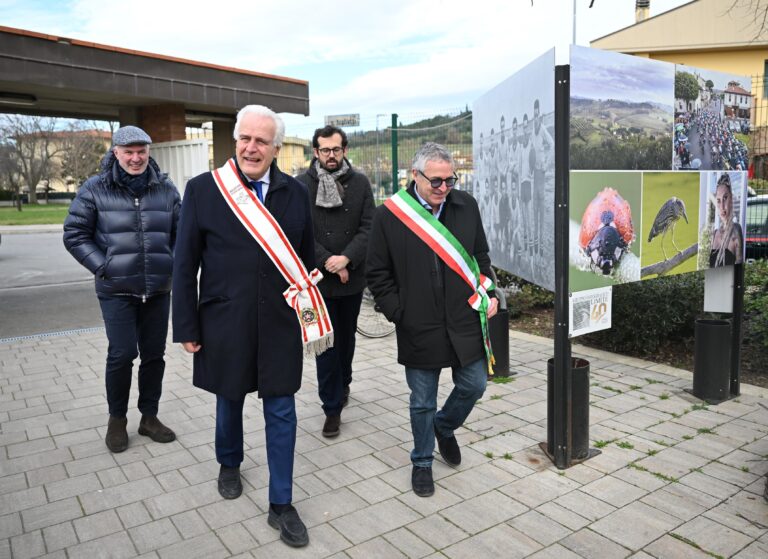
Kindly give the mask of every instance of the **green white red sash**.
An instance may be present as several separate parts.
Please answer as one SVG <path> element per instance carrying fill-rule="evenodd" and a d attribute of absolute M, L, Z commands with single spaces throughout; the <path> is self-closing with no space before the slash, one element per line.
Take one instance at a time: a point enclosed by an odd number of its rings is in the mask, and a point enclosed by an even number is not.
<path fill-rule="evenodd" d="M 323 277 L 319 270 L 315 269 L 309 273 L 291 245 L 280 226 L 268 210 L 242 181 L 233 158 L 220 168 L 213 171 L 213 178 L 221 193 L 230 208 L 249 234 L 255 239 L 286 280 L 289 286 L 283 293 L 286 303 L 295 310 L 300 327 L 306 355 L 318 355 L 333 345 L 333 330 L 324 301 L 316 285 Z"/>
<path fill-rule="evenodd" d="M 487 314 L 490 302 L 487 292 L 495 288 L 493 282 L 481 273 L 475 257 L 468 254 L 466 250 L 450 231 L 405 190 L 400 190 L 384 202 L 385 206 L 408 228 L 432 249 L 450 269 L 457 273 L 468 285 L 473 292 L 468 301 L 469 305 L 479 313 L 484 345 L 488 364 L 489 374 L 493 374 L 492 365 L 495 363 L 488 330 L 488 319 Z"/>

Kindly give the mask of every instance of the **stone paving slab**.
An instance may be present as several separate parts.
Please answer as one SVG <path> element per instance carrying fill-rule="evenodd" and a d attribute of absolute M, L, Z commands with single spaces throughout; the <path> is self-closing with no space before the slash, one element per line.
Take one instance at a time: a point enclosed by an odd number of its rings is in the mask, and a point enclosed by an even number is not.
<path fill-rule="evenodd" d="M 350 403 L 343 413 L 341 435 L 333 440 L 321 437 L 323 414 L 318 402 L 314 362 L 305 362 L 304 383 L 297 397 L 298 431 L 294 502 L 310 530 L 311 546 L 300 551 L 286 547 L 266 521 L 268 475 L 260 401 L 253 395 L 245 401 L 244 495 L 236 501 L 222 501 L 216 489 L 217 466 L 213 449 L 215 398 L 191 385 L 191 358 L 178 346 L 168 345 L 161 417 L 177 431 L 178 441 L 164 446 L 136 434 L 139 416 L 134 406 L 128 413 L 130 448 L 120 455 L 110 455 L 103 442 L 107 420 L 102 369 L 107 343 L 102 329 L 0 342 L 0 558 L 151 557 L 155 559 L 235 557 L 390 558 L 445 558 L 526 557 L 546 559 L 734 557 L 745 559 L 768 557 L 768 506 L 762 496 L 768 464 L 768 390 L 742 384 L 742 396 L 716 406 L 706 405 L 683 390 L 692 384 L 691 373 L 574 344 L 574 355 L 590 360 L 590 445 L 601 449 L 601 455 L 559 472 L 537 446 L 546 438 L 546 360 L 553 352 L 553 341 L 510 331 L 510 366 L 517 374 L 505 383 L 491 383 L 457 437 L 463 449 L 463 463 L 455 469 L 435 458 L 436 494 L 430 498 L 416 497 L 410 489 L 408 390 L 392 337 L 375 340 L 359 338 Z M 450 374 L 441 377 L 439 396 L 443 401 L 451 389 Z"/>

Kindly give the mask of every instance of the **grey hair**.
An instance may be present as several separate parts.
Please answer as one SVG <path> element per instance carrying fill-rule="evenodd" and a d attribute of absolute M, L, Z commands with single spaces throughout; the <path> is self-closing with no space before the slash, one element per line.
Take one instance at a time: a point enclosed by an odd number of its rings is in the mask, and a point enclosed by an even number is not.
<path fill-rule="evenodd" d="M 444 161 L 450 163 L 452 167 L 455 167 L 455 163 L 452 155 L 443 145 L 433 142 L 427 142 L 418 150 L 413 159 L 411 169 L 423 172 L 425 168 L 426 163 L 430 161 Z"/>
<path fill-rule="evenodd" d="M 239 137 L 240 127 L 242 119 L 248 114 L 253 114 L 265 117 L 271 118 L 275 124 L 275 135 L 273 139 L 273 145 L 276 147 L 281 147 L 285 136 L 285 125 L 280 116 L 266 106 L 260 105 L 247 105 L 239 110 L 237 115 L 233 133 L 233 137 L 236 141 Z"/>

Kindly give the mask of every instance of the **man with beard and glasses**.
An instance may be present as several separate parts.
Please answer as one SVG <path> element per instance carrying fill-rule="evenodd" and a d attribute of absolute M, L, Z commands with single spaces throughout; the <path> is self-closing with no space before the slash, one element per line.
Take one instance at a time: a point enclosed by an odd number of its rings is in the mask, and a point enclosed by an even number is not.
<path fill-rule="evenodd" d="M 335 437 L 340 433 L 341 411 L 347 405 L 352 381 L 352 363 L 355 347 L 355 335 L 365 282 L 365 257 L 374 208 L 371 185 L 367 177 L 351 165 L 346 157 L 348 142 L 347 134 L 340 128 L 328 125 L 315 131 L 312 141 L 314 156 L 307 170 L 296 178 L 308 187 L 313 219 L 317 264 L 328 272 L 318 286 L 325 300 L 334 330 L 334 346 L 316 357 L 317 374 L 319 394 L 326 419 L 321 433 L 325 437 Z"/>

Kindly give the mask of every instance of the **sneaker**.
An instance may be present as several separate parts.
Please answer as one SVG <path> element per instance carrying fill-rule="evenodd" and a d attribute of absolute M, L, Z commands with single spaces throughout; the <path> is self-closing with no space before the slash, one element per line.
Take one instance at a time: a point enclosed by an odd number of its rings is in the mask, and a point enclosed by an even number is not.
<path fill-rule="evenodd" d="M 268 524 L 275 529 L 279 530 L 281 540 L 288 545 L 292 547 L 302 547 L 307 545 L 309 541 L 307 530 L 304 524 L 301 520 L 295 508 L 291 505 L 288 505 L 281 513 L 277 513 L 270 505 L 268 516 Z"/>
<path fill-rule="evenodd" d="M 340 415 L 333 415 L 331 416 L 327 416 L 322 430 L 322 435 L 327 438 L 330 438 L 338 436 L 340 432 Z"/>
<path fill-rule="evenodd" d="M 176 437 L 175 433 L 161 422 L 159 420 L 157 416 L 143 415 L 137 432 L 141 435 L 150 437 L 153 441 L 161 443 L 168 443 L 174 441 Z"/>
<path fill-rule="evenodd" d="M 126 417 L 121 418 L 110 416 L 108 422 L 107 432 L 105 438 L 105 442 L 108 449 L 114 453 L 119 453 L 124 451 L 128 448 L 127 421 Z"/>
<path fill-rule="evenodd" d="M 434 494 L 434 484 L 432 474 L 432 467 L 427 467 L 413 466 L 412 473 L 412 488 L 415 494 L 421 497 L 427 497 Z"/>
<path fill-rule="evenodd" d="M 450 437 L 440 437 L 435 427 L 435 436 L 437 440 L 439 452 L 445 462 L 452 466 L 458 466 L 461 462 L 461 454 L 459 446 L 455 436 L 451 435 Z"/>
<path fill-rule="evenodd" d="M 243 487 L 239 471 L 239 467 L 228 467 L 221 464 L 218 480 L 218 490 L 221 496 L 225 499 L 236 499 L 241 495 Z"/>

